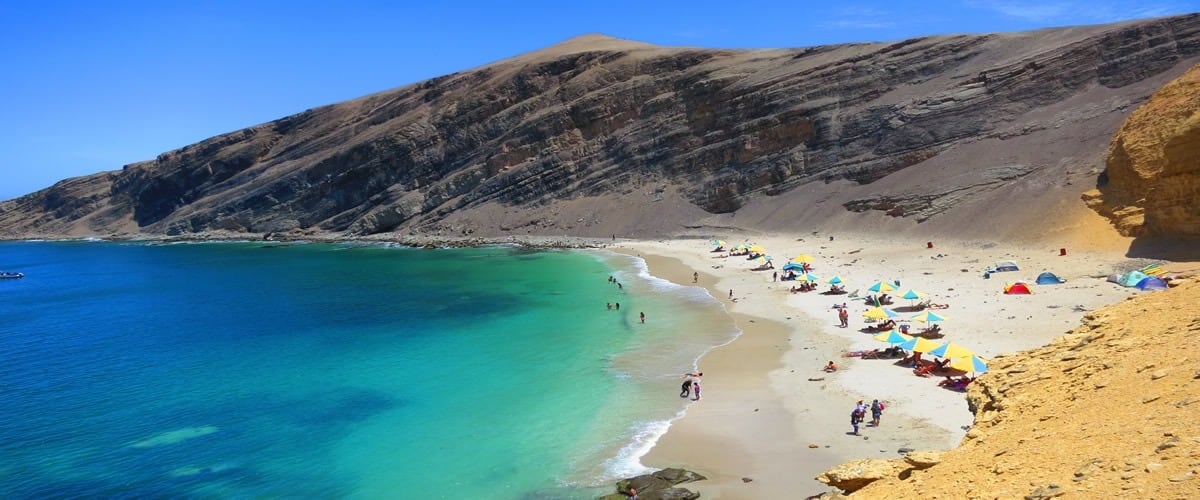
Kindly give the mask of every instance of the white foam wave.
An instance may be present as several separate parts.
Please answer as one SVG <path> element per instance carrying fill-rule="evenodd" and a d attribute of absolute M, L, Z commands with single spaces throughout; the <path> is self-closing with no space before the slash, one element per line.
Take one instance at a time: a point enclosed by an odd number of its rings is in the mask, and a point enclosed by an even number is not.
<path fill-rule="evenodd" d="M 684 416 L 686 412 L 686 408 L 675 415 L 672 419 L 664 421 L 643 422 L 634 426 L 634 434 L 630 442 L 620 449 L 616 455 L 604 462 L 604 472 L 607 478 L 624 478 L 652 472 L 653 469 L 647 467 L 641 463 L 641 458 L 647 454 L 657 443 L 660 438 L 667 432 L 673 422 Z"/>

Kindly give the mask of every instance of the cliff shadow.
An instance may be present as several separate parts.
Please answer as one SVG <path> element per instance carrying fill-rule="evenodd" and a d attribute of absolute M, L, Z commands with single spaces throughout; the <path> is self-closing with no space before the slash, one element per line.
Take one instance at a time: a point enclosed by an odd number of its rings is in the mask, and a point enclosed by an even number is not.
<path fill-rule="evenodd" d="M 1142 236 L 1134 239 L 1125 255 L 1129 258 L 1137 258 L 1156 259 L 1180 262 L 1200 262 L 1200 237 L 1176 237 L 1172 238 L 1157 236 Z"/>

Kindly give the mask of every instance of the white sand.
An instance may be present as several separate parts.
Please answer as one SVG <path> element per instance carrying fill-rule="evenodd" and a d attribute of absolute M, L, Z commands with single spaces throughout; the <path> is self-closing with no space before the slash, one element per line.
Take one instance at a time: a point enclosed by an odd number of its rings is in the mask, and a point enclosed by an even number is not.
<path fill-rule="evenodd" d="M 867 324 L 860 314 L 868 308 L 863 301 L 813 292 L 789 294 L 793 282 L 772 282 L 771 271 L 750 271 L 754 264 L 742 257 L 718 258 L 707 240 L 624 241 L 618 250 L 645 257 L 652 274 L 689 285 L 692 271 L 702 272 L 701 284 L 726 305 L 744 333 L 738 340 L 707 355 L 700 363 L 704 377 L 704 400 L 692 406 L 642 461 L 649 467 L 685 466 L 709 476 L 712 480 L 690 485 L 708 498 L 777 498 L 805 496 L 829 489 L 812 478 L 819 472 L 852 458 L 896 458 L 898 448 L 945 449 L 957 445 L 972 421 L 963 393 L 939 388 L 937 377 L 921 378 L 890 360 L 864 360 L 842 357 L 843 352 L 888 347 L 858 330 Z M 958 343 L 987 358 L 1043 345 L 1078 324 L 1083 313 L 1138 293 L 1095 278 L 1133 264 L 1114 254 L 1074 253 L 1059 257 L 1059 248 L 1007 246 L 989 242 L 936 242 L 931 250 L 924 241 L 872 240 L 855 235 L 809 235 L 717 236 L 731 244 L 752 243 L 765 247 L 779 269 L 791 257 L 805 252 L 815 257 L 813 274 L 825 279 L 839 274 L 846 282 L 846 289 L 867 295 L 866 288 L 879 279 L 900 279 L 902 287 L 891 295 L 898 296 L 911 287 L 926 294 L 933 302 L 951 304 L 948 309 L 934 311 L 950 318 L 942 324 L 946 340 Z M 889 402 L 879 428 L 863 427 L 861 436 L 850 436 L 849 413 L 856 401 L 876 398 Z M 995 274 L 984 280 L 982 271 L 997 260 L 1016 260 L 1022 271 Z M 1033 295 L 1003 295 L 1004 283 L 1019 280 L 1030 282 Z M 1069 281 L 1059 285 L 1033 285 L 1035 277 L 1046 269 Z M 834 303 L 850 303 L 850 328 L 839 328 Z M 829 375 L 820 369 L 831 359 L 843 369 Z M 898 298 L 893 308 L 910 304 Z M 917 312 L 901 312 L 902 319 Z M 727 299 L 732 288 L 736 301 Z M 914 331 L 924 326 L 913 321 Z"/>

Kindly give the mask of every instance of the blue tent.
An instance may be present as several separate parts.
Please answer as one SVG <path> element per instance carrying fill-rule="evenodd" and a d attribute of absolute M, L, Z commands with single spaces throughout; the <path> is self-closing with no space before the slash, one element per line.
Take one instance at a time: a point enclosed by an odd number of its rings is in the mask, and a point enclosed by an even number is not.
<path fill-rule="evenodd" d="M 782 269 L 786 271 L 790 270 L 803 271 L 803 265 L 791 262 L 784 265 Z"/>
<path fill-rule="evenodd" d="M 1149 276 L 1139 281 L 1135 286 L 1141 290 L 1166 290 L 1168 287 L 1164 280 L 1153 276 Z"/>
<path fill-rule="evenodd" d="M 1063 279 L 1050 272 L 1044 272 L 1037 276 L 1036 282 L 1038 285 L 1055 284 L 1060 284 L 1065 282 L 1066 280 Z"/>
<path fill-rule="evenodd" d="M 1139 271 L 1132 271 L 1120 277 L 1118 283 L 1126 287 L 1136 286 L 1139 282 L 1149 276 Z"/>

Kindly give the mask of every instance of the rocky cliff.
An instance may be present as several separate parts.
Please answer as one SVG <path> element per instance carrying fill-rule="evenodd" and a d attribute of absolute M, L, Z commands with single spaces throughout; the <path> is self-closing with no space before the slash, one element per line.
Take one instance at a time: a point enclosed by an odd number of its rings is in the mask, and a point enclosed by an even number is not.
<path fill-rule="evenodd" d="M 1196 66 L 1158 91 L 1126 120 L 1109 147 L 1105 171 L 1099 189 L 1085 193 L 1084 198 L 1090 206 L 1111 219 L 1118 229 L 1127 236 L 1200 236 L 1200 66 Z"/>
<path fill-rule="evenodd" d="M 649 236 L 702 223 L 714 214 L 737 214 L 742 225 L 800 228 L 839 217 L 852 222 L 887 216 L 994 236 L 998 233 L 976 220 L 999 202 L 1006 207 L 1006 227 L 1038 228 L 1047 210 L 1062 214 L 1063 199 L 1074 203 L 1096 174 L 1103 147 L 1131 107 L 1200 59 L 1200 14 L 1108 25 L 1054 29 L 1026 33 L 924 37 L 888 43 L 868 43 L 781 50 L 721 50 L 659 47 L 598 36 L 581 37 L 537 52 L 347 102 L 322 107 L 213 138 L 114 171 L 63 181 L 48 189 L 0 204 L 0 232 L 7 236 L 149 234 L 184 235 L 215 230 L 250 232 L 316 231 L 347 235 L 398 233 L 502 235 L 513 233 Z"/>
<path fill-rule="evenodd" d="M 989 372 L 974 381 L 967 397 L 976 421 L 959 448 L 942 453 L 916 453 L 902 460 L 867 460 L 848 463 L 817 478 L 853 492 L 852 497 L 875 498 L 1200 498 L 1200 433 L 1192 418 L 1200 402 L 1200 319 L 1194 311 L 1195 298 L 1200 292 L 1200 282 L 1189 281 L 1167 291 L 1141 295 L 1088 314 L 1082 325 L 1046 347 L 993 359 Z"/>

